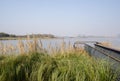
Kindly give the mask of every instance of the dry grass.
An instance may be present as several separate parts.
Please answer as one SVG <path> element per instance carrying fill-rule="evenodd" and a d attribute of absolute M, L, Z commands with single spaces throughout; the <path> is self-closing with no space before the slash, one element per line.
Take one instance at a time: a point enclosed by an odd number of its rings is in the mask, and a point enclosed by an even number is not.
<path fill-rule="evenodd" d="M 117 74 L 116 73 L 117 71 L 112 72 L 114 71 L 111 68 L 109 63 L 104 60 L 96 59 L 94 59 L 87 55 L 87 53 L 81 48 L 74 49 L 71 43 L 65 44 L 67 43 L 63 40 L 60 45 L 58 45 L 52 46 L 50 42 L 45 50 L 42 41 L 35 38 L 34 37 L 31 41 L 28 36 L 28 38 L 27 37 L 26 41 L 19 40 L 16 46 L 15 46 L 11 44 L 6 44 L 0 43 L 0 53 L 1 51 L 0 60 L 0 81 L 115 81 L 116 79 Z M 13 55 L 8 55 L 8 54 L 12 54 Z M 17 53 L 17 55 L 14 54 Z"/>
<path fill-rule="evenodd" d="M 56 44 L 53 46 L 50 42 L 47 46 L 47 48 L 44 48 L 42 41 L 40 39 L 34 38 L 31 40 L 29 37 L 29 35 L 26 39 L 26 40 L 19 39 L 17 44 L 15 45 L 14 45 L 7 43 L 2 43 L 1 41 L 0 46 L 0 54 L 27 54 L 35 52 L 42 53 L 40 52 L 45 52 L 46 54 L 46 52 L 54 55 L 60 53 L 60 54 L 64 54 L 64 53 L 68 54 L 72 52 L 79 51 L 77 52 L 85 53 L 84 49 L 80 48 L 78 49 L 74 49 L 73 46 L 70 41 L 69 41 L 68 45 L 64 40 L 58 45 Z"/>
<path fill-rule="evenodd" d="M 100 45 L 107 46 L 107 47 L 111 47 L 113 45 L 109 42 L 101 42 Z"/>

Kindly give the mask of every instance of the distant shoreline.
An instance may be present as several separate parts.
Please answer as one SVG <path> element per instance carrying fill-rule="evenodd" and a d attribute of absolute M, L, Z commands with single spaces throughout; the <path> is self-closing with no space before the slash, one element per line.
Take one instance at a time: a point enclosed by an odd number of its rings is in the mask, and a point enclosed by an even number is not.
<path fill-rule="evenodd" d="M 117 37 L 101 37 L 97 36 L 99 37 L 56 37 L 52 38 L 48 37 L 31 37 L 28 39 L 35 39 L 33 38 L 42 39 L 60 39 L 73 38 L 119 38 Z M 26 40 L 28 38 L 26 37 L 0 37 L 0 40 Z"/>
<path fill-rule="evenodd" d="M 23 35 L 17 35 L 9 34 L 2 32 L 0 34 L 0 40 L 13 40 L 24 39 L 28 38 L 32 39 L 33 38 L 37 38 L 46 39 L 57 38 L 57 37 L 51 34 L 37 34 Z"/>
<path fill-rule="evenodd" d="M 66 36 L 61 37 L 50 34 L 35 34 L 23 35 L 19 35 L 9 34 L 2 32 L 0 32 L 0 40 L 20 40 L 18 39 L 23 40 L 25 40 L 27 38 L 34 39 L 32 38 L 46 39 L 58 39 L 71 38 L 118 38 L 120 37 L 108 36 L 78 36 L 74 37 Z"/>
<path fill-rule="evenodd" d="M 0 40 L 20 40 L 18 39 L 22 40 L 26 40 L 27 38 L 28 37 L 20 37 L 22 38 L 16 37 L 1 37 Z M 34 38 L 43 39 L 55 39 L 60 37 L 51 38 L 47 37 L 41 37 L 43 38 L 37 37 Z M 30 39 L 35 39 L 33 38 L 28 38 Z"/>

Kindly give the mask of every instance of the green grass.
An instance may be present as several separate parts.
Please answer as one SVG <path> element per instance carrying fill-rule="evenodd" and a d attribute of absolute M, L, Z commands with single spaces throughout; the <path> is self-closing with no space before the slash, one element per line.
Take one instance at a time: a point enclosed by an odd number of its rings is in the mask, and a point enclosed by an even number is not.
<path fill-rule="evenodd" d="M 110 68 L 110 64 L 107 61 L 98 59 L 95 59 L 88 56 L 80 53 L 72 52 L 73 53 L 63 54 L 49 55 L 46 53 L 32 53 L 28 55 L 29 54 L 19 55 L 1 55 L 0 58 L 0 81 L 115 81 L 117 75 L 116 72 L 118 71 L 114 71 Z"/>
<path fill-rule="evenodd" d="M 22 43 L 24 42 L 21 40 L 19 40 L 18 44 L 15 46 L 8 44 L 0 43 L 0 81 L 115 81 L 117 76 L 117 71 L 119 70 L 115 70 L 111 69 L 111 64 L 107 61 L 104 59 L 95 59 L 89 56 L 88 55 L 85 50 L 81 49 L 83 48 L 75 49 L 72 46 L 72 44 L 66 45 L 67 44 L 63 41 L 59 47 L 55 46 L 56 47 L 53 47 L 50 45 L 49 44 L 47 49 L 44 49 L 43 45 L 41 41 L 42 40 L 33 39 L 33 41 L 30 40 L 29 37 L 26 39 L 26 43 Z"/>

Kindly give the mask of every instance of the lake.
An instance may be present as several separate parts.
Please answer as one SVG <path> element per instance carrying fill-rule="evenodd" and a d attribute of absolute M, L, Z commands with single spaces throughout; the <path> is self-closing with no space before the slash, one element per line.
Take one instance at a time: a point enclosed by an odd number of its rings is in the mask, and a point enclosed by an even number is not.
<path fill-rule="evenodd" d="M 55 39 L 39 39 L 41 40 L 44 47 L 45 48 L 50 44 L 53 46 L 61 44 L 62 41 L 66 42 L 68 45 L 69 41 L 71 44 L 74 44 L 74 42 L 79 41 L 92 41 L 103 42 L 107 42 L 111 43 L 112 47 L 115 48 L 120 49 L 120 38 L 115 37 L 117 38 L 107 38 L 103 37 L 105 38 L 99 37 L 101 38 L 97 37 L 99 38 L 92 37 L 94 38 L 89 37 L 85 38 L 75 37 L 77 38 L 71 38 L 57 39 L 59 38 Z M 1 40 L 1 42 L 5 44 L 9 44 L 16 45 L 18 42 L 18 40 Z M 25 40 L 21 40 L 25 43 L 27 41 Z"/>

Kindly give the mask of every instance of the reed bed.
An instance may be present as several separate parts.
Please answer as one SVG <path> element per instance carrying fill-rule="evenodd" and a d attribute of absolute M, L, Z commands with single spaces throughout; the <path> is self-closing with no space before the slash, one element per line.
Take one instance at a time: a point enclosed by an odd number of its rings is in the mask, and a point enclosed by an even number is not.
<path fill-rule="evenodd" d="M 0 53 L 2 53 L 0 56 L 0 81 L 115 81 L 116 79 L 118 70 L 114 70 L 114 71 L 110 68 L 111 64 L 105 60 L 95 59 L 89 56 L 88 55 L 83 49 L 74 49 L 71 44 L 72 43 L 67 44 L 63 41 L 60 46 L 56 46 L 54 47 L 50 45 L 48 45 L 48 49 L 45 49 L 43 46 L 42 41 L 37 39 L 33 39 L 33 41 L 29 40 L 29 38 L 27 38 L 26 43 L 20 40 L 17 46 L 13 46 L 11 45 L 8 47 L 5 45 L 1 43 L 1 50 L 4 50 Z M 18 54 L 11 54 L 16 50 Z M 11 50 L 9 49 L 7 48 L 11 48 Z M 9 54 L 6 53 L 9 52 Z M 27 47 L 27 51 L 26 49 Z"/>

